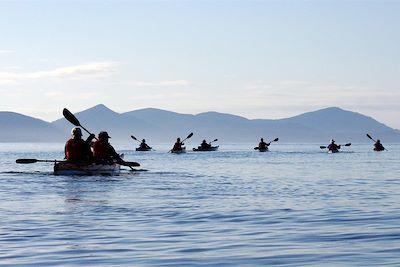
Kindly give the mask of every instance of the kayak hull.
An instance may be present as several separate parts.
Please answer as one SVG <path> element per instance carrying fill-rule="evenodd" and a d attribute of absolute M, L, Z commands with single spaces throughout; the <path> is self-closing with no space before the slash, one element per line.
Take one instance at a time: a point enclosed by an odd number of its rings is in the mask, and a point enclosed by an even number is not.
<path fill-rule="evenodd" d="M 140 148 L 136 148 L 136 151 L 150 151 L 153 149 L 151 148 L 142 148 L 138 147 Z"/>
<path fill-rule="evenodd" d="M 186 147 L 182 147 L 182 149 L 180 150 L 171 150 L 171 153 L 177 154 L 181 154 L 186 153 Z"/>
<path fill-rule="evenodd" d="M 269 151 L 268 148 L 258 148 L 258 151 L 261 152 L 268 152 Z"/>
<path fill-rule="evenodd" d="M 197 148 L 193 148 L 193 151 L 217 151 L 219 147 L 220 146 L 215 146 L 207 148 L 203 148 L 200 146 Z"/>
<path fill-rule="evenodd" d="M 83 163 L 59 162 L 56 162 L 54 165 L 54 174 L 57 175 L 119 175 L 120 171 L 120 165 L 116 163 L 112 164 L 99 164 L 93 163 L 89 164 Z"/>
<path fill-rule="evenodd" d="M 329 150 L 328 153 L 339 153 L 339 150 Z"/>

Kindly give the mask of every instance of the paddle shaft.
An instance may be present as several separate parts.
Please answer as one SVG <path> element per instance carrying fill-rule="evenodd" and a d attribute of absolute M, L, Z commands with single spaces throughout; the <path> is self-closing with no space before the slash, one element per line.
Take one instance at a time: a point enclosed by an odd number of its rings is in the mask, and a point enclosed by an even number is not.
<path fill-rule="evenodd" d="M 375 142 L 377 141 L 375 140 L 368 134 L 366 134 L 368 138 Z"/>
<path fill-rule="evenodd" d="M 342 145 L 338 145 L 339 149 L 341 146 L 351 146 L 351 143 L 349 143 Z M 320 150 L 321 149 L 329 148 L 327 146 L 320 146 Z"/>

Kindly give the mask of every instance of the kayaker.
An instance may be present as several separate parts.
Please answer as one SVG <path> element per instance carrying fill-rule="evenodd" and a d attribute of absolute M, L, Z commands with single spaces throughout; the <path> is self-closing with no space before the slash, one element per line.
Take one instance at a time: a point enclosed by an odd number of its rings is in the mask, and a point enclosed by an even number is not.
<path fill-rule="evenodd" d="M 270 144 L 271 143 L 267 143 L 263 141 L 265 140 L 262 138 L 261 139 L 258 146 L 259 149 L 267 149 Z"/>
<path fill-rule="evenodd" d="M 151 147 L 147 145 L 145 139 L 142 139 L 142 142 L 141 142 L 139 147 L 142 149 L 151 149 Z"/>
<path fill-rule="evenodd" d="M 117 162 L 123 162 L 122 158 L 120 156 L 109 142 L 109 138 L 111 138 L 106 131 L 101 131 L 98 135 L 98 140 L 94 142 L 93 147 L 93 153 L 94 161 L 98 163 L 104 163 L 111 164 Z"/>
<path fill-rule="evenodd" d="M 211 147 L 211 144 L 207 143 L 206 140 L 203 140 L 200 146 L 201 148 L 206 149 L 207 149 Z"/>
<path fill-rule="evenodd" d="M 380 139 L 379 139 L 375 142 L 374 147 L 374 151 L 381 151 L 385 150 L 384 146 L 381 144 Z"/>
<path fill-rule="evenodd" d="M 80 162 L 89 162 L 93 160 L 93 155 L 90 146 L 91 141 L 95 137 L 94 134 L 89 135 L 89 136 L 85 142 L 82 138 L 82 132 L 80 128 L 76 127 L 71 130 L 72 137 L 66 142 L 65 147 L 65 158 L 67 161 Z"/>
<path fill-rule="evenodd" d="M 328 150 L 334 152 L 338 152 L 338 151 L 341 147 L 341 146 L 336 144 L 335 142 L 336 141 L 332 139 L 330 144 L 327 146 Z"/>
<path fill-rule="evenodd" d="M 182 143 L 179 137 L 178 137 L 172 149 L 172 151 L 177 151 L 182 150 L 182 145 L 184 145 L 184 143 Z"/>

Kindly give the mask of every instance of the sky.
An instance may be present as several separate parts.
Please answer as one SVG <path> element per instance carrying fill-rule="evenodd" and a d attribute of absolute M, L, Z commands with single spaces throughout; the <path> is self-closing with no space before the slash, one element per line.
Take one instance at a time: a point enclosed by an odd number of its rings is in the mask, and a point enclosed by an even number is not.
<path fill-rule="evenodd" d="M 320 0 L 316 1 L 197 0 L 89 1 L 0 0 L 0 111 L 11 111 L 49 121 L 61 118 L 64 106 L 75 113 L 102 103 L 116 112 L 125 112 L 150 107 L 191 114 L 212 111 L 235 114 L 251 119 L 277 119 L 334 106 L 364 114 L 400 130 L 400 15 L 400 1 L 377 0 L 369 1 Z"/>

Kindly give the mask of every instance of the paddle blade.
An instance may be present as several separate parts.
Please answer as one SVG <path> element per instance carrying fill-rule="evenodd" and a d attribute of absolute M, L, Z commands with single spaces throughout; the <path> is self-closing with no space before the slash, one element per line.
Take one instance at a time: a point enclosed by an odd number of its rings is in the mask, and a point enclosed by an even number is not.
<path fill-rule="evenodd" d="M 80 126 L 81 128 L 81 125 L 77 118 L 67 109 L 65 107 L 63 110 L 63 115 L 65 118 L 66 119 L 71 123 L 76 126 Z"/>
<path fill-rule="evenodd" d="M 276 142 L 280 139 L 278 138 L 276 138 L 272 141 Z"/>
<path fill-rule="evenodd" d="M 191 133 L 185 138 L 187 139 L 191 138 L 193 135 L 193 133 Z"/>
<path fill-rule="evenodd" d="M 343 146 L 351 146 L 351 143 L 348 143 Z"/>
<path fill-rule="evenodd" d="M 259 150 L 259 147 L 254 147 L 254 150 Z"/>
<path fill-rule="evenodd" d="M 29 164 L 38 162 L 38 160 L 36 159 L 18 159 L 17 158 L 16 163 L 21 164 Z"/>
<path fill-rule="evenodd" d="M 324 149 L 328 147 L 325 146 L 320 146 L 320 149 Z"/>
<path fill-rule="evenodd" d="M 132 135 L 131 134 L 131 138 L 135 140 L 138 140 Z"/>
<path fill-rule="evenodd" d="M 215 139 L 211 142 L 215 142 L 219 140 L 218 139 Z"/>
<path fill-rule="evenodd" d="M 123 166 L 133 167 L 137 167 L 141 165 L 140 164 L 136 162 L 133 162 L 126 161 L 118 163 Z"/>

